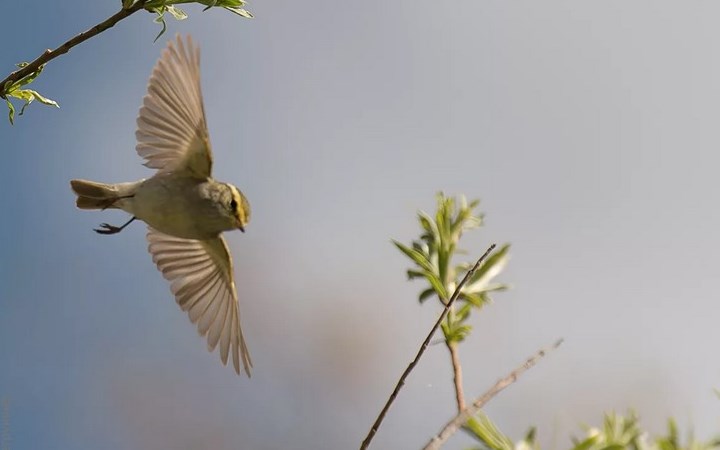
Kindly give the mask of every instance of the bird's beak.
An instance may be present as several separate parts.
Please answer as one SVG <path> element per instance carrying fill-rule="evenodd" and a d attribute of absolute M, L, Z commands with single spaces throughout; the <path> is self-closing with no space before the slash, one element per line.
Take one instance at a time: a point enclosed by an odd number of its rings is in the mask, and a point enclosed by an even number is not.
<path fill-rule="evenodd" d="M 244 233 L 245 231 L 244 227 L 242 225 L 238 225 L 238 229 L 242 232 Z"/>

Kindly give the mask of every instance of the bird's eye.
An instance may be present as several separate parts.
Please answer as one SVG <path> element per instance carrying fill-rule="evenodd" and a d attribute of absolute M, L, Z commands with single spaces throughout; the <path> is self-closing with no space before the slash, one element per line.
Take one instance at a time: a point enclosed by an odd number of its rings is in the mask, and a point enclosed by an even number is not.
<path fill-rule="evenodd" d="M 230 207 L 232 211 L 236 211 L 237 209 L 237 201 L 234 199 L 232 199 L 230 203 Z"/>

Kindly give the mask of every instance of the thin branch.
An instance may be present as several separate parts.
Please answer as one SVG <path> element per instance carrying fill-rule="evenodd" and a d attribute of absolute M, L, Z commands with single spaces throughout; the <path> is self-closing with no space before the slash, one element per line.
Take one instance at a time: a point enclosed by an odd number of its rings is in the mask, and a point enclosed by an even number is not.
<path fill-rule="evenodd" d="M 462 367 L 460 361 L 458 350 L 457 342 L 447 342 L 447 347 L 450 352 L 454 376 L 453 378 L 456 396 L 456 401 L 458 409 L 458 412 L 462 412 L 466 407 L 463 389 L 463 384 Z"/>
<path fill-rule="evenodd" d="M 453 294 L 447 303 L 438 319 L 423 342 L 413 361 L 408 366 L 403 373 L 397 383 L 394 389 L 361 445 L 360 450 L 367 449 L 370 443 L 380 426 L 387 412 L 397 396 L 407 377 L 416 365 L 428 346 L 433 335 L 447 315 L 448 311 L 460 294 L 462 288 L 473 275 L 480 265 L 497 245 L 493 244 L 486 251 L 477 261 L 473 267 L 467 272 L 456 288 Z"/>
<path fill-rule="evenodd" d="M 531 368 L 542 358 L 551 351 L 559 347 L 562 343 L 564 339 L 560 339 L 547 349 L 542 349 L 532 356 L 522 365 L 505 377 L 501 379 L 492 387 L 481 396 L 475 400 L 471 406 L 465 409 L 448 422 L 442 429 L 422 450 L 437 450 L 457 431 L 489 401 L 496 395 L 517 380 L 520 375 Z"/>
<path fill-rule="evenodd" d="M 10 87 L 14 83 L 37 71 L 43 65 L 55 58 L 66 53 L 72 48 L 112 27 L 117 23 L 139 10 L 143 9 L 147 0 L 136 0 L 138 1 L 126 9 L 122 9 L 104 21 L 96 25 L 88 30 L 77 35 L 60 46 L 53 50 L 48 49 L 26 66 L 13 72 L 0 82 L 0 97 L 5 98 L 6 93 L 6 86 Z"/>

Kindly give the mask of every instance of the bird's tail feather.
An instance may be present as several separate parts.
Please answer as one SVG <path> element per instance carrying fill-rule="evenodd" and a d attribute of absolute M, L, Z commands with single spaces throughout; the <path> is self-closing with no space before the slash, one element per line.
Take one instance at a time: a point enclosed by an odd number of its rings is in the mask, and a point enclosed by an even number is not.
<path fill-rule="evenodd" d="M 101 183 L 85 180 L 75 179 L 71 181 L 71 188 L 77 196 L 76 206 L 81 209 L 98 209 L 117 208 L 115 202 L 120 199 L 132 195 L 128 187 L 135 183 L 109 184 Z"/>

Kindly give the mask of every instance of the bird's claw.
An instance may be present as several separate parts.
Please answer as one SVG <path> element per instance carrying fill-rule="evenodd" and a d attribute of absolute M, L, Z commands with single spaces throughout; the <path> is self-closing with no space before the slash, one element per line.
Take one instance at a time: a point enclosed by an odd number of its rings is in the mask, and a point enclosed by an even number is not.
<path fill-rule="evenodd" d="M 99 229 L 94 229 L 94 231 L 100 234 L 108 235 L 113 234 L 119 233 L 122 229 L 121 227 L 114 226 L 107 223 L 101 223 Z"/>

